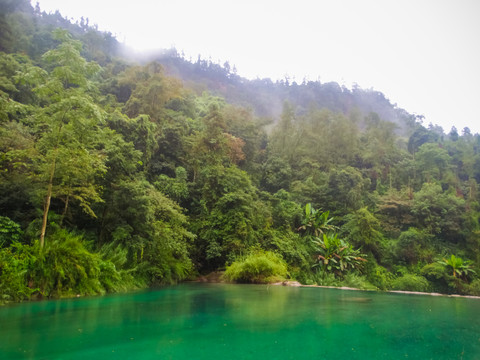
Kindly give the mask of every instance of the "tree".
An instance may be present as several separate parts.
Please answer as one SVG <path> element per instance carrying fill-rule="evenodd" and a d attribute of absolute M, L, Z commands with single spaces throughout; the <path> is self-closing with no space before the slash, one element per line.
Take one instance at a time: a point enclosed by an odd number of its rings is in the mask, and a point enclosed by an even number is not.
<path fill-rule="evenodd" d="M 412 227 L 401 233 L 397 241 L 397 245 L 395 251 L 395 256 L 401 261 L 409 265 L 415 264 L 420 261 L 427 262 L 431 262 L 434 254 L 434 251 L 431 244 L 433 239 L 432 235 Z"/>
<path fill-rule="evenodd" d="M 448 169 L 451 159 L 448 153 L 445 149 L 441 148 L 439 144 L 433 143 L 425 143 L 419 147 L 416 157 L 416 164 L 418 171 L 422 176 L 422 182 L 432 182 L 434 179 L 442 181 Z"/>
<path fill-rule="evenodd" d="M 140 278 L 146 279 L 148 284 L 157 283 L 171 283 L 185 279 L 192 272 L 192 263 L 189 257 L 189 248 L 195 236 L 187 230 L 187 218 L 180 207 L 138 174 L 137 178 L 131 179 L 127 178 L 119 179 L 112 185 L 113 189 L 106 194 L 102 212 L 101 223 L 103 237 L 102 241 L 106 243 L 112 242 L 124 246 L 128 251 L 129 266 L 137 269 L 137 273 Z"/>
<path fill-rule="evenodd" d="M 367 129 L 361 140 L 363 147 L 361 154 L 363 165 L 368 168 L 373 182 L 377 189 L 381 190 L 381 185 L 387 186 L 391 188 L 393 183 L 392 174 L 392 164 L 394 164 L 400 159 L 402 154 L 397 143 L 398 140 L 395 131 L 397 127 L 394 123 L 380 120 L 377 114 L 371 114 L 367 119 Z"/>
<path fill-rule="evenodd" d="M 302 209 L 297 202 L 293 201 L 294 197 L 286 191 L 282 189 L 277 192 L 271 197 L 272 207 L 272 211 L 273 223 L 276 228 L 292 230 L 296 230 L 300 224 L 303 213 Z"/>
<path fill-rule="evenodd" d="M 70 199 L 76 200 L 83 210 L 93 217 L 95 215 L 89 204 L 96 201 L 101 201 L 94 178 L 105 171 L 104 158 L 98 148 L 101 135 L 99 130 L 104 118 L 103 110 L 93 101 L 94 87 L 90 79 L 100 70 L 95 63 L 89 63 L 80 55 L 81 44 L 63 31 L 55 31 L 55 38 L 61 42 L 57 48 L 44 54 L 43 58 L 49 71 L 35 69 L 29 73 L 23 74 L 22 80 L 31 84 L 44 106 L 38 109 L 33 116 L 35 121 L 37 141 L 34 163 L 34 172 L 38 178 L 47 188 L 41 191 L 43 199 L 43 214 L 39 246 L 43 248 L 49 212 L 52 198 L 62 198 L 64 202 L 64 215 L 67 211 Z"/>
<path fill-rule="evenodd" d="M 143 114 L 149 115 L 153 122 L 159 123 L 164 115 L 165 111 L 165 105 L 170 101 L 181 96 L 182 89 L 181 84 L 177 79 L 167 77 L 163 75 L 163 68 L 158 62 L 152 62 L 143 67 L 136 66 L 128 68 L 120 77 L 119 84 L 121 86 L 127 87 L 131 95 L 125 104 L 125 111 L 128 116 L 133 117 Z"/>
<path fill-rule="evenodd" d="M 420 125 L 417 125 L 416 129 L 410 137 L 408 143 L 408 151 L 414 155 L 423 144 L 428 143 L 435 143 L 439 138 L 438 134 L 433 131 L 429 131 L 424 127 Z"/>
<path fill-rule="evenodd" d="M 441 185 L 430 183 L 425 183 L 420 191 L 414 194 L 412 209 L 412 213 L 417 219 L 417 228 L 425 228 L 430 234 L 441 234 L 444 238 L 454 242 L 458 242 L 463 222 L 462 217 L 465 207 L 465 201 L 454 194 L 450 192 L 443 192 Z"/>
<path fill-rule="evenodd" d="M 383 235 L 380 230 L 381 229 L 379 220 L 365 207 L 364 207 L 351 214 L 347 215 L 344 219 L 346 222 L 342 228 L 342 230 L 350 241 L 356 246 L 360 246 L 364 249 L 371 251 L 375 256 L 377 260 L 381 259 L 381 248 L 383 239 Z"/>
<path fill-rule="evenodd" d="M 328 182 L 328 193 L 327 191 L 328 206 L 330 209 L 334 209 L 339 213 L 344 213 L 357 210 L 364 206 L 364 197 L 367 191 L 368 186 L 370 182 L 369 179 L 365 179 L 362 174 L 358 169 L 351 167 L 345 167 L 347 168 L 334 169 L 330 172 Z"/>
<path fill-rule="evenodd" d="M 398 191 L 391 189 L 380 197 L 377 203 L 377 211 L 378 217 L 382 224 L 382 227 L 385 231 L 393 236 L 397 236 L 400 232 L 408 229 L 408 227 L 413 225 L 415 220 L 411 212 L 412 201 L 411 197 L 413 197 L 407 189 L 402 191 Z"/>
<path fill-rule="evenodd" d="M 258 200 L 256 189 L 246 173 L 234 166 L 228 167 L 213 166 L 204 168 L 197 183 L 203 185 L 199 190 L 201 195 L 197 200 L 199 204 L 194 210 L 199 214 L 193 214 L 192 225 L 198 235 L 196 242 L 197 260 L 201 268 L 212 270 L 224 265 L 226 261 L 236 256 L 246 254 L 249 248 L 259 242 L 262 228 L 266 226 L 262 210 L 262 205 Z"/>
<path fill-rule="evenodd" d="M 268 158 L 263 167 L 261 183 L 262 188 L 272 193 L 274 193 L 282 189 L 284 190 L 288 190 L 292 176 L 292 171 L 291 167 L 288 162 L 284 159 L 275 154 L 268 157 Z"/>
<path fill-rule="evenodd" d="M 200 128 L 192 133 L 186 140 L 186 148 L 187 162 L 193 174 L 193 181 L 197 179 L 202 167 L 209 166 L 214 166 L 222 164 L 228 165 L 231 162 L 229 142 L 229 137 L 226 132 L 226 124 L 219 104 L 213 102 L 208 105 L 208 109 L 206 113 L 201 119 Z"/>

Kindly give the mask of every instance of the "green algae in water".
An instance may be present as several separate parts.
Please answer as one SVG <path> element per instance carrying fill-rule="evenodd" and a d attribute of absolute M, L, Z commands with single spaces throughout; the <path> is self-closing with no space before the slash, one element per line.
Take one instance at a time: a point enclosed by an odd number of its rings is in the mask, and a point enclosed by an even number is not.
<path fill-rule="evenodd" d="M 480 300 L 470 299 L 339 290 L 335 289 L 304 288 L 258 285 L 184 284 L 158 290 L 111 296 L 19 304 L 0 308 L 0 359 L 281 359 L 480 359 Z"/>

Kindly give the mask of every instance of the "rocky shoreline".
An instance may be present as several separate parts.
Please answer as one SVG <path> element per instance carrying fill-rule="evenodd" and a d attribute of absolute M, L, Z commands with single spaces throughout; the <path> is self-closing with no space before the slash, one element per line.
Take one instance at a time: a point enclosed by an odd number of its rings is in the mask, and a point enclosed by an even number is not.
<path fill-rule="evenodd" d="M 462 298 L 480 299 L 480 296 L 468 295 L 448 294 L 434 293 L 420 292 L 414 291 L 392 290 L 383 291 L 383 292 L 390 293 L 394 293 L 412 295 L 421 295 L 445 297 Z M 273 285 L 277 285 L 299 287 L 305 287 L 328 288 L 355 291 L 379 291 L 377 290 L 366 290 L 348 287 L 321 286 L 319 285 L 304 285 L 296 281 L 292 281 L 288 280 L 286 281 L 270 284 Z"/>

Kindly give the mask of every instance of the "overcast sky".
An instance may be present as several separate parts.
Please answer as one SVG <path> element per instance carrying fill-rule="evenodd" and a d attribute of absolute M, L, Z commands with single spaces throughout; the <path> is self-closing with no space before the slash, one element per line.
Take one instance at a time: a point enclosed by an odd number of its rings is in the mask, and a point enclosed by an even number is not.
<path fill-rule="evenodd" d="M 350 88 L 355 83 L 364 88 L 371 88 L 383 92 L 390 101 L 412 113 L 425 116 L 424 126 L 430 123 L 441 125 L 448 134 L 453 125 L 461 132 L 465 126 L 480 134 L 480 0 L 235 0 L 134 0 L 38 0 L 41 9 L 48 12 L 59 10 L 65 17 L 77 19 L 83 16 L 102 30 L 110 31 L 123 41 L 139 50 L 175 47 L 195 60 L 199 53 L 204 58 L 236 65 L 239 75 L 247 78 L 268 77 L 274 80 L 284 78 L 287 74 L 300 83 L 305 76 L 308 80 L 335 81 Z"/>

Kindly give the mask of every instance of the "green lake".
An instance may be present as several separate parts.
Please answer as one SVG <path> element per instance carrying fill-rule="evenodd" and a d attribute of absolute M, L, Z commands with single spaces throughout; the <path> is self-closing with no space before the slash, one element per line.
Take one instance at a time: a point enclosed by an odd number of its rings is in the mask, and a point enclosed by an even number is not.
<path fill-rule="evenodd" d="M 0 307 L 0 359 L 185 359 L 390 359 L 480 359 L 480 300 L 476 299 L 426 296 L 316 288 L 302 288 L 260 285 L 237 285 L 192 283 L 120 295 L 27 303 Z"/>

